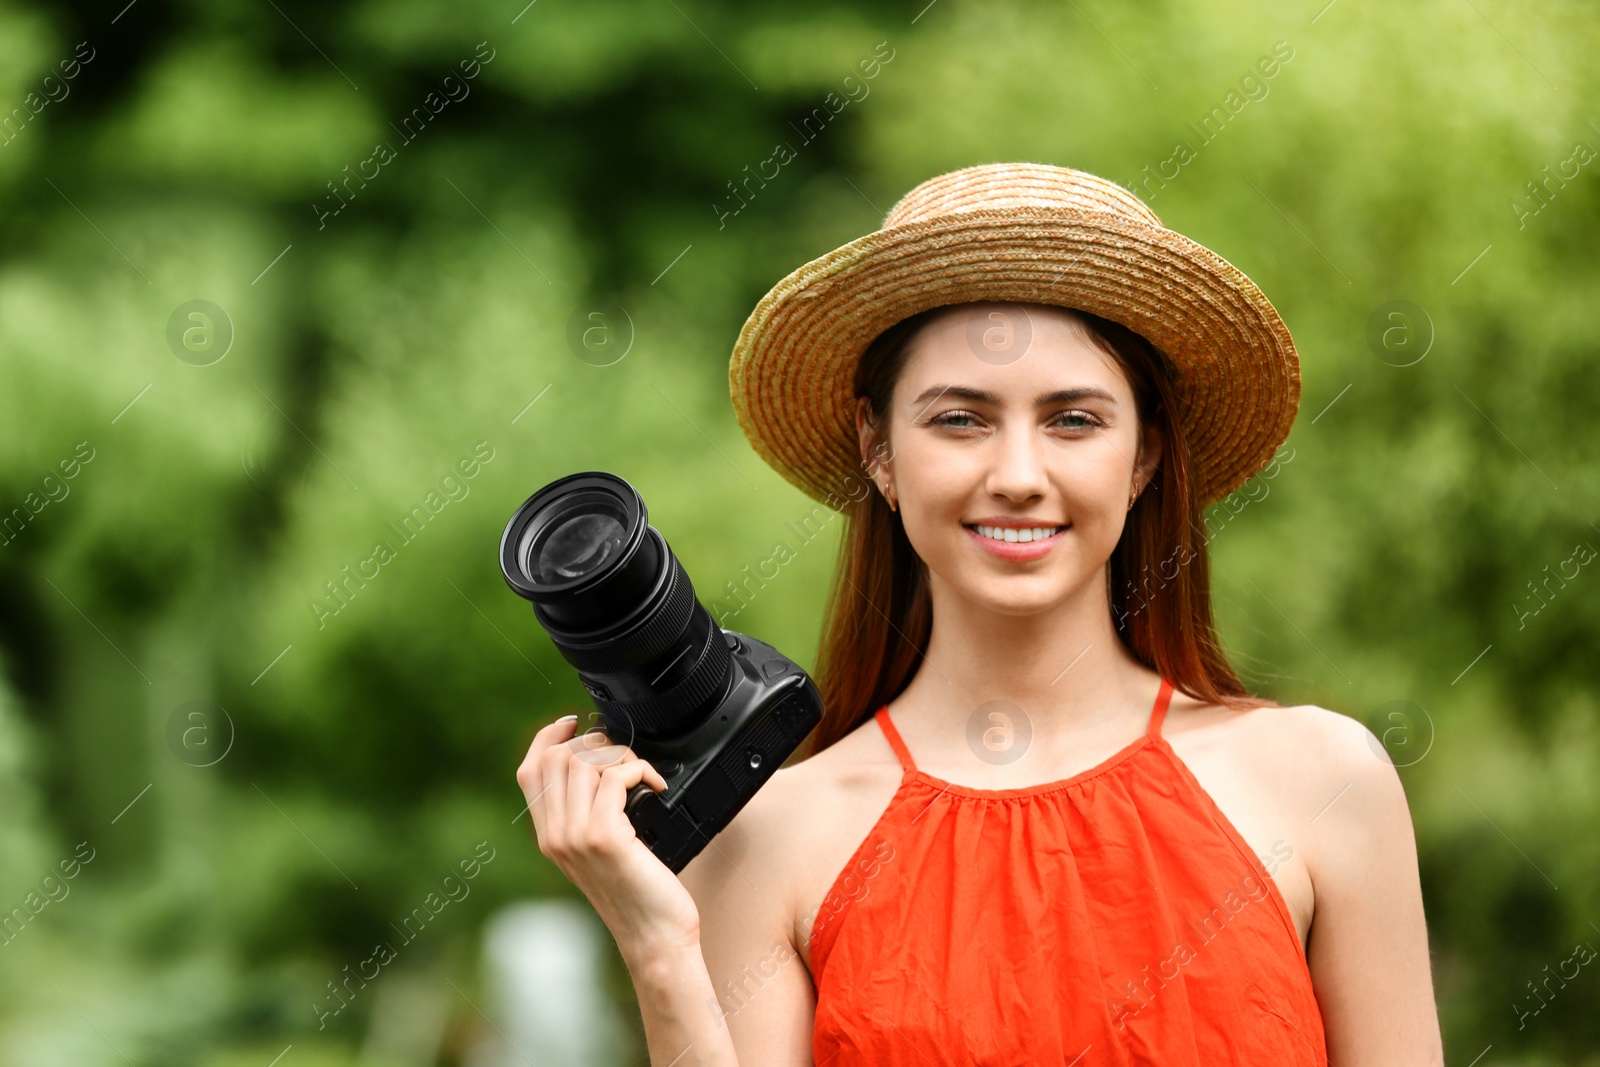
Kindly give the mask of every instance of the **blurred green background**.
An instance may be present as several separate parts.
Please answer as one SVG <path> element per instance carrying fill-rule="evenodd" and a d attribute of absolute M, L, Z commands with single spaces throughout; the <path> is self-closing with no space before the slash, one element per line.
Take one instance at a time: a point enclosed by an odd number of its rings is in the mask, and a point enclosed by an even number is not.
<path fill-rule="evenodd" d="M 1261 2 L 717 4 L 700 1 L 116 2 L 0 5 L 0 657 L 0 907 L 33 909 L 0 944 L 0 1063 L 29 1065 L 460 1064 L 478 1033 L 482 925 L 502 904 L 575 892 L 531 844 L 513 772 L 533 728 L 586 699 L 496 565 L 497 535 L 515 505 L 544 482 L 581 468 L 617 471 L 637 487 L 709 603 L 812 505 L 761 463 L 738 431 L 727 396 L 727 353 L 753 303 L 789 270 L 868 230 L 918 180 L 970 163 L 1023 159 L 1080 167 L 1135 187 L 1165 223 L 1216 250 L 1261 285 L 1294 331 L 1304 367 L 1303 406 L 1277 476 L 1216 507 L 1215 589 L 1225 642 L 1257 689 L 1363 718 L 1386 740 L 1413 804 L 1448 1061 L 1524 1064 L 1600 1063 L 1600 977 L 1594 967 L 1532 999 L 1580 943 L 1600 947 L 1600 745 L 1597 688 L 1600 342 L 1600 117 L 1593 4 Z M 321 1028 L 313 1003 L 482 842 L 495 856 L 383 978 L 443 1021 L 425 1041 L 378 1040 L 400 1001 L 365 994 Z M 811 664 L 839 524 L 834 523 L 729 623 Z M 417 505 L 426 523 L 408 542 L 394 531 Z M 611 993 L 638 1026 L 616 959 Z"/>

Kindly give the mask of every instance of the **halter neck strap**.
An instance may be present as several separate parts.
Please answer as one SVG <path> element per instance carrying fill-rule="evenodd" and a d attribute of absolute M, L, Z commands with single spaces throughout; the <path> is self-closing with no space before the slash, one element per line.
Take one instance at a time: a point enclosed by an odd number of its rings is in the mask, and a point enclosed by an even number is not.
<path fill-rule="evenodd" d="M 1160 688 L 1150 715 L 1147 735 L 1154 739 L 1159 739 L 1161 726 L 1169 706 L 1174 687 L 1170 681 L 1163 676 Z"/>
<path fill-rule="evenodd" d="M 916 770 L 914 762 L 898 731 L 891 721 L 887 711 L 887 705 L 883 705 L 875 714 L 875 719 L 905 772 L 909 774 Z"/>

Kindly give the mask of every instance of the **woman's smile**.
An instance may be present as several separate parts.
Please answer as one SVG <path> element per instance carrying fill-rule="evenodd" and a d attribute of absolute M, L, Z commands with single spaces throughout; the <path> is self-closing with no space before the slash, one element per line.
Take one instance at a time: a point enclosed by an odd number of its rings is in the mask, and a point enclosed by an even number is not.
<path fill-rule="evenodd" d="M 1029 561 L 1038 559 L 1047 554 L 1070 528 L 1071 524 L 1041 524 L 1026 520 L 997 519 L 979 523 L 963 524 L 964 529 L 985 551 L 999 558 L 1011 561 Z"/>

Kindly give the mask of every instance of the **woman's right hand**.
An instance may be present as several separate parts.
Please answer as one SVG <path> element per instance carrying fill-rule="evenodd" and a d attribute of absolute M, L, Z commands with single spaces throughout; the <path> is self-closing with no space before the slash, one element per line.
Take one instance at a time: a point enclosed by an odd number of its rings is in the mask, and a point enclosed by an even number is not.
<path fill-rule="evenodd" d="M 638 837 L 624 810 L 629 790 L 643 781 L 659 793 L 668 787 L 660 774 L 627 746 L 615 745 L 599 730 L 579 734 L 576 716 L 567 716 L 539 729 L 516 775 L 529 804 L 539 848 L 585 894 L 614 937 L 628 963 L 698 946 L 699 918 L 694 900 L 672 872 Z"/>

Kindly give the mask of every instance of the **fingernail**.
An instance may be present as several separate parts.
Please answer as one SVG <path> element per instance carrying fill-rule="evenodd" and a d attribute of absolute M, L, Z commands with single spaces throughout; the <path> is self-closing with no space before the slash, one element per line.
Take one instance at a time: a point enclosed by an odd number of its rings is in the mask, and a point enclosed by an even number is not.
<path fill-rule="evenodd" d="M 555 720 L 557 723 L 570 721 L 574 721 L 578 718 L 578 714 L 570 714 L 561 717 Z"/>

